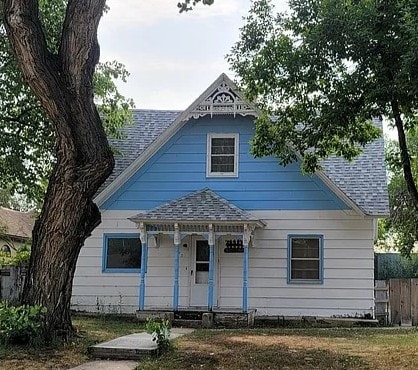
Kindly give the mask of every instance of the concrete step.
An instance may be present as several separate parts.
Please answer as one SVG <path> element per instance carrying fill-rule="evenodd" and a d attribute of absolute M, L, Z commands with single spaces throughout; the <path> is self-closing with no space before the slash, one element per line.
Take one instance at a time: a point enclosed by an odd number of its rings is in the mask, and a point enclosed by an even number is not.
<path fill-rule="evenodd" d="M 144 332 L 140 333 L 123 336 L 109 341 L 95 345 L 90 347 L 89 350 L 93 357 L 103 359 L 122 360 L 140 360 L 149 357 L 154 357 L 159 355 L 159 350 L 156 343 L 152 340 L 152 336 Z M 172 328 L 170 339 L 174 339 L 178 337 L 192 332 L 194 329 L 176 328 Z"/>
<path fill-rule="evenodd" d="M 176 327 L 193 328 L 201 328 L 202 326 L 202 320 L 183 319 L 174 319 L 172 323 L 172 325 Z"/>

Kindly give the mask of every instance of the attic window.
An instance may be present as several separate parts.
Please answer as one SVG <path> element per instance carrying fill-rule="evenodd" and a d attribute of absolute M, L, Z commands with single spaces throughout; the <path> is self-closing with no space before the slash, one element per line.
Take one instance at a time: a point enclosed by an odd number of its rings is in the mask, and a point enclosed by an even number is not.
<path fill-rule="evenodd" d="M 239 134 L 218 134 L 212 133 L 208 134 L 207 147 L 207 177 L 238 177 L 238 162 Z"/>

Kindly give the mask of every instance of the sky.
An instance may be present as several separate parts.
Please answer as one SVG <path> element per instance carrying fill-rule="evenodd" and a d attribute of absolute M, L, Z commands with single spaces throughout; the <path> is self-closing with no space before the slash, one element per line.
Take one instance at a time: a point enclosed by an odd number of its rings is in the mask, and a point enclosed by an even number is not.
<path fill-rule="evenodd" d="M 234 78 L 224 57 L 239 38 L 239 29 L 243 24 L 242 17 L 246 15 L 250 7 L 250 0 L 216 0 L 212 6 L 197 5 L 193 11 L 179 14 L 176 0 L 108 0 L 109 12 L 102 18 L 99 28 L 99 40 L 101 48 L 101 62 L 115 60 L 125 65 L 130 74 L 127 84 L 118 84 L 121 93 L 133 99 L 137 108 L 154 109 L 185 109 L 223 72 Z M 282 10 L 287 8 L 286 0 L 275 0 L 278 9 Z"/>
<path fill-rule="evenodd" d="M 223 71 L 234 80 L 234 75 L 230 70 L 225 57 L 239 38 L 239 28 L 243 26 L 243 17 L 247 15 L 252 0 L 216 0 L 212 6 L 197 5 L 193 11 L 179 14 L 176 3 L 180 0 L 108 0 L 109 12 L 103 17 L 99 26 L 99 39 L 101 50 L 101 62 L 116 60 L 125 65 L 130 74 L 127 83 L 118 83 L 119 91 L 126 97 L 133 98 L 136 108 L 147 109 L 162 109 L 185 110 Z M 287 0 L 273 0 L 277 10 L 284 11 L 288 10 Z M 395 137 L 394 131 L 389 129 L 385 123 L 385 133 L 391 138 Z"/>

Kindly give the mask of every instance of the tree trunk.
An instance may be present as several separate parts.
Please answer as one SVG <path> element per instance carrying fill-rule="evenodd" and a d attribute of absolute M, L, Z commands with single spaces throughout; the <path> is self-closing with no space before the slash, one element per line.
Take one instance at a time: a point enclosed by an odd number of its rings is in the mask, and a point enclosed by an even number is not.
<path fill-rule="evenodd" d="M 93 73 L 99 58 L 99 49 L 97 41 L 97 28 L 106 0 L 69 0 L 58 54 L 52 54 L 48 49 L 39 18 L 37 0 L 4 0 L 4 22 L 12 48 L 25 78 L 53 122 L 56 138 L 56 155 L 57 161 L 50 178 L 47 192 L 41 213 L 34 227 L 31 255 L 28 273 L 23 293 L 23 302 L 29 304 L 40 304 L 47 308 L 46 328 L 48 337 L 56 333 L 67 335 L 73 331 L 70 314 L 70 302 L 74 272 L 80 250 L 85 240 L 100 222 L 100 213 L 92 199 L 98 189 L 112 171 L 114 164 L 113 156 L 105 135 L 100 118 L 93 100 Z"/>
<path fill-rule="evenodd" d="M 404 127 L 399 108 L 398 100 L 393 99 L 391 102 L 391 106 L 394 117 L 395 125 L 397 129 L 398 135 L 398 140 L 401 160 L 404 176 L 405 181 L 407 186 L 408 192 L 415 208 L 415 212 L 418 216 L 418 193 L 417 189 L 412 172 L 410 158 L 408 150 Z"/>

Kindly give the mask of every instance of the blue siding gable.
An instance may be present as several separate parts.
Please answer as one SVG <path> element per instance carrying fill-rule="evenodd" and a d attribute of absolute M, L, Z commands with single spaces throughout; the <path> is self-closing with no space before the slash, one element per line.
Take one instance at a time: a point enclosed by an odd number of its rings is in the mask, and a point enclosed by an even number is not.
<path fill-rule="evenodd" d="M 279 165 L 274 157 L 254 158 L 249 154 L 250 144 L 254 131 L 253 118 L 240 116 L 236 118 L 219 116 L 213 118 L 207 117 L 191 120 L 178 132 L 141 168 L 103 204 L 102 209 L 117 210 L 148 210 L 197 190 L 207 187 L 244 210 L 333 210 L 350 208 L 343 202 L 316 176 L 308 176 L 301 173 L 299 162 L 284 167 Z M 239 154 L 238 177 L 212 178 L 206 176 L 207 133 L 239 133 Z"/>

